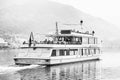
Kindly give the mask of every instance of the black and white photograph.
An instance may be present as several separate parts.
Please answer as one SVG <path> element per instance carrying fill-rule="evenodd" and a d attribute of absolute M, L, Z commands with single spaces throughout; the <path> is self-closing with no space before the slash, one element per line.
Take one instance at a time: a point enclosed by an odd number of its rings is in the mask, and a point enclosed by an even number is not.
<path fill-rule="evenodd" d="M 0 0 L 0 80 L 120 80 L 120 0 Z"/>

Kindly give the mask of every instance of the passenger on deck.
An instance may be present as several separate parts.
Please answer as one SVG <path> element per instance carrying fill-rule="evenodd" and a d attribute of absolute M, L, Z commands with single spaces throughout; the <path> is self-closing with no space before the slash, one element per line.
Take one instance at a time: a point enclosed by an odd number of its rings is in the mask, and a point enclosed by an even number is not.
<path fill-rule="evenodd" d="M 92 35 L 96 34 L 95 33 L 95 31 L 92 31 Z"/>
<path fill-rule="evenodd" d="M 25 44 L 27 42 L 25 41 L 22 43 Z"/>
<path fill-rule="evenodd" d="M 47 43 L 47 39 L 46 40 L 45 38 L 44 43 Z"/>

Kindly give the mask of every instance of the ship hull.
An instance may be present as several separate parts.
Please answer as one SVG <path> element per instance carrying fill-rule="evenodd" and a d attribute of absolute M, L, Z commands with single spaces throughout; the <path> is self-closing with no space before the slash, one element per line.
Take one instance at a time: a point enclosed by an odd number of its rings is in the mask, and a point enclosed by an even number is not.
<path fill-rule="evenodd" d="M 78 57 L 74 56 L 72 57 L 68 57 L 64 58 L 66 57 L 54 58 L 45 59 L 37 58 L 14 58 L 15 64 L 19 65 L 17 64 L 22 65 L 29 65 L 33 64 L 42 65 L 50 65 L 63 64 L 77 62 L 81 61 L 94 60 L 98 60 L 99 59 L 99 55 L 93 55 L 95 56 L 90 56 L 84 57 L 86 56 L 82 57 Z"/>

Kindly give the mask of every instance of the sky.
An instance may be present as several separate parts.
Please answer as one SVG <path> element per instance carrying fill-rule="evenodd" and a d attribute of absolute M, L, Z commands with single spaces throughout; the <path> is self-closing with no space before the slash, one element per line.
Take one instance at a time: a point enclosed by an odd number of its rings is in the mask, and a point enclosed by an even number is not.
<path fill-rule="evenodd" d="M 51 1 L 56 1 L 61 3 L 70 5 L 84 12 L 93 16 L 101 18 L 108 21 L 109 22 L 119 27 L 120 29 L 120 0 L 53 0 Z"/>
<path fill-rule="evenodd" d="M 109 22 L 113 24 L 118 26 L 120 29 L 120 0 L 51 0 L 49 1 L 54 1 L 69 5 L 70 5 L 84 12 L 93 16 L 101 18 L 108 21 Z M 35 1 L 33 0 L 0 0 L 0 8 L 3 6 L 8 5 L 12 3 L 14 4 L 15 3 L 20 4 L 24 4 L 26 2 L 31 1 Z"/>

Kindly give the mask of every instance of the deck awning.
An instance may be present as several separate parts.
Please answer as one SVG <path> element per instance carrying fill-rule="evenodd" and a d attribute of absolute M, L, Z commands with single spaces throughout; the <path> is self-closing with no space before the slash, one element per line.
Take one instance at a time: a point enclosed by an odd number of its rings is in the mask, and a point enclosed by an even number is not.
<path fill-rule="evenodd" d="M 95 37 L 95 36 L 84 34 L 77 34 L 73 33 L 71 34 L 57 34 L 59 35 L 54 34 L 46 35 L 46 37 L 64 37 L 68 36 L 77 37 Z"/>

